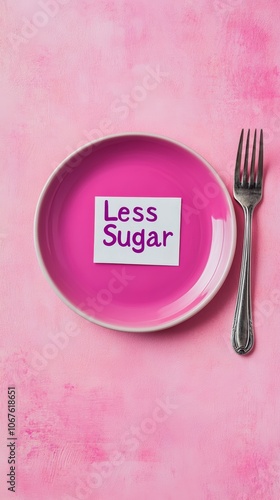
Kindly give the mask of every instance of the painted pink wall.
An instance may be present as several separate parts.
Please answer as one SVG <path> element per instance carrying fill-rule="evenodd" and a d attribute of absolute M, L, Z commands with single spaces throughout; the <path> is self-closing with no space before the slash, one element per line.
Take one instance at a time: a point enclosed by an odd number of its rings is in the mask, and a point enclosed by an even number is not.
<path fill-rule="evenodd" d="M 0 140 L 1 168 L 1 307 L 0 499 L 12 498 L 6 487 L 7 461 L 7 385 L 15 383 L 17 387 L 17 493 L 12 496 L 21 500 L 144 500 L 280 500 L 280 479 L 279 282 L 279 231 L 277 187 L 279 183 L 280 107 L 279 65 L 280 61 L 279 1 L 206 0 L 178 1 L 21 0 L 0 2 L 1 103 Z M 205 157 L 217 170 L 231 190 L 233 163 L 241 127 L 263 127 L 265 135 L 265 195 L 262 205 L 256 212 L 254 231 L 253 290 L 257 342 L 254 353 L 247 358 L 237 356 L 230 346 L 230 332 L 235 302 L 241 254 L 242 211 L 236 206 L 239 237 L 236 256 L 226 283 L 212 302 L 196 317 L 170 330 L 153 334 L 133 334 L 108 331 L 79 318 L 58 299 L 39 270 L 33 246 L 33 219 L 36 203 L 44 183 L 55 167 L 67 154 L 91 138 L 110 133 L 137 131 L 162 134 L 181 141 Z M 155 72 L 152 87 L 141 93 L 137 87 L 145 88 L 148 72 Z M 54 347 L 55 337 L 61 347 Z"/>

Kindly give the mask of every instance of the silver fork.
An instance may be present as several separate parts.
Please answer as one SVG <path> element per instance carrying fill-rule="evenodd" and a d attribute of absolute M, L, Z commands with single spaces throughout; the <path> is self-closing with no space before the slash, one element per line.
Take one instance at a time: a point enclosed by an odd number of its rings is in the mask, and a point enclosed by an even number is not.
<path fill-rule="evenodd" d="M 250 172 L 248 169 L 250 130 L 248 130 L 246 144 L 243 173 L 241 168 L 242 151 L 244 130 L 242 130 L 239 143 L 237 155 L 234 179 L 234 196 L 243 208 L 245 219 L 242 259 L 239 284 L 238 293 L 232 331 L 232 343 L 233 347 L 238 354 L 243 355 L 248 353 L 252 350 L 254 343 L 254 333 L 252 321 L 251 298 L 251 251 L 252 229 L 252 217 L 255 206 L 259 203 L 262 198 L 263 184 L 263 131 L 260 132 L 258 163 L 257 168 L 255 173 L 256 143 L 257 133 L 255 129 L 251 159 Z"/>

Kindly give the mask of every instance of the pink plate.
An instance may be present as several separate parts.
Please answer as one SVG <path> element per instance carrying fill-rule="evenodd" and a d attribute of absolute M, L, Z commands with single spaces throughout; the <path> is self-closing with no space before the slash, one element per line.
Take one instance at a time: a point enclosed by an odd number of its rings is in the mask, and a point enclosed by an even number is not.
<path fill-rule="evenodd" d="M 72 154 L 53 173 L 44 188 L 38 203 L 35 220 L 35 244 L 39 261 L 46 275 L 63 301 L 83 317 L 102 326 L 119 330 L 134 331 L 151 331 L 170 327 L 190 317 L 202 309 L 213 297 L 222 285 L 230 268 L 235 250 L 236 236 L 236 225 L 234 212 L 229 194 L 215 171 L 205 160 L 182 144 L 157 136 L 137 134 L 126 134 L 107 137 L 87 145 Z M 176 197 L 182 199 L 180 266 L 167 266 L 115 264 L 93 264 L 94 196 L 143 197 Z"/>

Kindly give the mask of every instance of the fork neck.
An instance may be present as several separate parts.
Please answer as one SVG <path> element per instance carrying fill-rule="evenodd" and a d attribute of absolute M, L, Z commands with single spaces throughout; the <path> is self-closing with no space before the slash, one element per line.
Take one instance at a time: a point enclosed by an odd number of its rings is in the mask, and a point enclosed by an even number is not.
<path fill-rule="evenodd" d="M 254 209 L 254 205 L 251 205 L 247 206 L 243 206 L 243 209 L 245 217 L 244 233 L 246 241 L 248 238 L 249 240 L 251 239 L 252 221 L 252 217 Z"/>
<path fill-rule="evenodd" d="M 244 211 L 245 217 L 248 218 L 246 217 L 250 218 L 252 216 L 255 206 L 256 205 L 251 204 L 247 206 L 245 206 L 243 205 L 242 207 Z M 246 222 L 246 219 L 245 220 Z"/>

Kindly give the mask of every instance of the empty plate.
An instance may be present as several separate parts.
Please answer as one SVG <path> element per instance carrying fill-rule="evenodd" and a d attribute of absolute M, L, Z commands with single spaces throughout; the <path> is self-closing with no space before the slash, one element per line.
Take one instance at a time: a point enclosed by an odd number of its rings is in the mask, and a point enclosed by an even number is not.
<path fill-rule="evenodd" d="M 187 319 L 202 309 L 213 297 L 222 285 L 231 266 L 236 244 L 236 223 L 231 199 L 222 181 L 212 167 L 197 154 L 182 144 L 163 137 L 140 134 L 123 134 L 104 138 L 85 146 L 72 154 L 54 171 L 43 190 L 38 203 L 35 219 L 35 245 L 40 264 L 56 292 L 67 305 L 86 319 L 109 328 L 128 331 L 150 331 L 164 329 Z M 161 265 L 101 263 L 93 262 L 95 211 L 95 197 L 181 198 L 181 223 L 179 265 Z"/>

